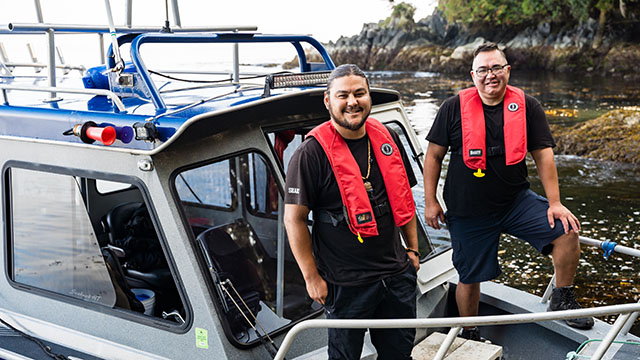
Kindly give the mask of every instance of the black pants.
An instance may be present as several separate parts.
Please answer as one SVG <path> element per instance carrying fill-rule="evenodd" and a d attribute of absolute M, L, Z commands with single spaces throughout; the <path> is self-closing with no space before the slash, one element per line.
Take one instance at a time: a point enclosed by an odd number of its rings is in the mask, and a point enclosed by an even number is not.
<path fill-rule="evenodd" d="M 416 318 L 416 274 L 415 269 L 411 264 L 407 271 L 366 285 L 356 286 L 343 286 L 328 284 L 329 291 L 325 304 L 325 314 L 328 319 L 380 319 L 403 318 Z M 379 360 L 394 359 L 411 359 L 411 353 L 415 336 L 415 328 L 401 329 L 370 329 L 371 339 L 377 351 Z M 365 329 L 337 329 L 329 328 L 328 359 L 360 359 L 363 344 Z"/>

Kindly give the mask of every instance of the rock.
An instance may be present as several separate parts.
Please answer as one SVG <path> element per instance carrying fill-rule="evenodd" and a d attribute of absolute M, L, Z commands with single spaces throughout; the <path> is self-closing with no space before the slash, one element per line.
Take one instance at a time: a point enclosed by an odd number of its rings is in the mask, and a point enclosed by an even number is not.
<path fill-rule="evenodd" d="M 475 49 L 486 41 L 483 37 L 478 37 L 471 43 L 461 46 L 456 47 L 450 57 L 455 60 L 462 60 L 471 55 L 472 55 Z"/>
<path fill-rule="evenodd" d="M 476 47 L 486 40 L 498 43 L 507 55 L 507 59 L 514 69 L 525 69 L 555 71 L 605 72 L 614 76 L 636 79 L 640 79 L 640 72 L 637 68 L 640 61 L 640 44 L 636 36 L 629 35 L 619 30 L 607 32 L 599 49 L 590 48 L 598 28 L 597 20 L 590 18 L 576 25 L 543 21 L 530 27 L 513 29 L 497 26 L 490 28 L 468 28 L 456 23 L 448 23 L 441 11 L 436 9 L 433 14 L 415 23 L 407 19 L 403 22 L 395 18 L 375 23 L 364 24 L 360 33 L 350 37 L 340 37 L 335 43 L 331 42 L 325 46 L 336 64 L 354 63 L 367 70 L 391 70 L 453 72 L 468 71 L 472 54 Z"/>
<path fill-rule="evenodd" d="M 600 160 L 607 160 L 634 164 L 640 166 L 640 110 L 615 110 L 605 114 L 598 118 L 574 125 L 568 128 L 564 128 L 553 124 L 552 129 L 557 142 L 556 153 L 561 154 L 579 155 Z"/>

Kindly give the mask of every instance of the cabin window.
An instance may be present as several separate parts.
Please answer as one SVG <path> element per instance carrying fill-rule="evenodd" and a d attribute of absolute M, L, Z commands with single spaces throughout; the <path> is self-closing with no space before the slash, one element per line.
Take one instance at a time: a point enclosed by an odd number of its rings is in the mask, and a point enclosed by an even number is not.
<path fill-rule="evenodd" d="M 232 181 L 235 177 L 232 166 L 236 165 L 230 160 L 225 160 L 205 167 L 201 167 L 179 173 L 175 183 L 179 196 L 183 201 L 226 209 L 233 209 L 236 197 L 234 189 L 231 185 Z"/>
<path fill-rule="evenodd" d="M 308 298 L 303 278 L 287 243 L 282 224 L 283 207 L 280 192 L 273 176 L 271 167 L 263 155 L 252 152 L 180 172 L 174 176 L 176 192 L 207 266 L 212 287 L 217 296 L 218 313 L 227 325 L 227 334 L 234 343 L 252 344 L 259 341 L 251 326 L 256 326 L 260 335 L 278 330 L 318 311 L 321 307 Z M 188 180 L 192 187 L 197 187 L 204 196 L 214 196 L 218 190 L 211 176 L 224 176 L 226 179 L 215 179 L 231 186 L 231 193 L 238 194 L 236 207 L 225 209 L 201 202 L 194 202 L 187 192 L 178 190 L 184 173 L 193 174 Z M 209 168 L 227 167 L 226 171 L 217 173 Z"/>
<path fill-rule="evenodd" d="M 385 124 L 398 135 L 401 140 L 407 154 L 410 157 L 412 168 L 418 182 L 412 189 L 413 196 L 416 206 L 418 225 L 418 229 L 419 249 L 424 258 L 432 257 L 449 249 L 451 245 L 449 235 L 447 230 L 436 230 L 426 225 L 424 221 L 424 185 L 423 172 L 419 162 L 418 155 L 411 145 L 409 140 L 402 126 L 396 122 L 390 122 Z"/>
<path fill-rule="evenodd" d="M 119 184 L 117 191 L 99 192 L 97 179 L 84 177 L 78 174 L 72 175 L 13 167 L 8 170 L 5 176 L 9 191 L 9 218 L 10 236 L 8 244 L 10 278 L 15 282 L 34 288 L 113 308 L 130 310 L 135 313 L 164 318 L 179 325 L 183 325 L 186 314 L 184 306 L 174 281 L 149 208 L 140 189 L 135 184 L 109 181 L 108 183 Z"/>
<path fill-rule="evenodd" d="M 116 295 L 81 194 L 75 178 L 71 176 L 16 168 L 10 170 L 11 182 L 12 248 L 13 280 L 19 283 L 111 307 L 115 305 Z"/>

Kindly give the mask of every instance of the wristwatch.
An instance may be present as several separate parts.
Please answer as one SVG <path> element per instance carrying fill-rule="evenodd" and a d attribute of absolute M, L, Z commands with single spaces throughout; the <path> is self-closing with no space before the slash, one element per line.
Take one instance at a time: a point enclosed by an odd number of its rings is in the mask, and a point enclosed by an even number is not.
<path fill-rule="evenodd" d="M 410 252 L 414 254 L 419 258 L 420 258 L 420 252 L 418 250 L 410 248 L 405 248 L 406 252 Z"/>

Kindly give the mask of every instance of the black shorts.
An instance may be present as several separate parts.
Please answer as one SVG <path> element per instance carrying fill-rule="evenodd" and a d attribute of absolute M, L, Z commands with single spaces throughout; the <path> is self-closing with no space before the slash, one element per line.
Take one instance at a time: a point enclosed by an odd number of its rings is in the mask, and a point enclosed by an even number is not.
<path fill-rule="evenodd" d="M 511 208 L 501 213 L 473 217 L 445 216 L 449 228 L 453 250 L 453 263 L 459 275 L 460 282 L 467 284 L 476 283 L 493 279 L 502 274 L 497 257 L 498 243 L 501 233 L 506 233 L 526 241 L 544 255 L 550 254 L 553 247 L 549 244 L 565 233 L 561 220 L 556 220 L 554 229 L 550 227 L 547 218 L 548 200 L 530 190 L 524 190 L 518 194 Z"/>

